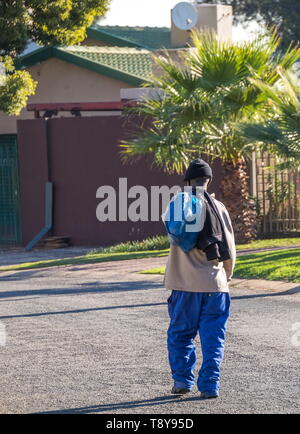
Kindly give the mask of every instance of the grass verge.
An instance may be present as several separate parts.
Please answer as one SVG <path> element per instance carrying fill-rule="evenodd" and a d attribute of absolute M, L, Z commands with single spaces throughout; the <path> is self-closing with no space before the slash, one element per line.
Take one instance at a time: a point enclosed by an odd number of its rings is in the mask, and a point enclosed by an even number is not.
<path fill-rule="evenodd" d="M 300 245 L 300 240 L 299 236 L 294 238 L 285 238 L 271 239 L 255 240 L 245 244 L 240 244 L 236 245 L 236 249 L 238 250 L 251 249 L 262 248 L 283 247 L 291 246 Z"/>
<path fill-rule="evenodd" d="M 136 259 L 167 256 L 170 249 L 164 249 L 162 250 L 156 250 L 136 252 L 122 253 L 98 253 L 88 254 L 81 256 L 65 259 L 64 258 L 51 260 L 46 260 L 3 266 L 0 267 L 0 271 L 22 270 L 33 269 L 37 268 L 58 266 L 77 265 L 89 264 L 113 261 Z"/>
<path fill-rule="evenodd" d="M 169 248 L 169 241 L 167 236 L 154 236 L 146 239 L 142 241 L 130 241 L 122 243 L 108 247 L 92 249 L 90 253 L 124 253 L 133 252 L 165 249 Z M 300 237 L 296 238 L 267 239 L 263 240 L 255 240 L 245 244 L 238 244 L 236 247 L 237 250 L 264 248 L 285 246 L 289 246 L 300 245 Z"/>
<path fill-rule="evenodd" d="M 278 280 L 293 282 L 300 282 L 300 249 L 293 249 L 292 251 L 287 249 L 288 250 L 261 252 L 243 255 L 237 257 L 233 278 L 255 279 Z M 142 274 L 164 274 L 165 271 L 165 267 L 157 267 L 159 268 L 154 268 L 140 272 Z"/>
<path fill-rule="evenodd" d="M 36 261 L 19 264 L 0 266 L 0 271 L 21 270 L 55 266 L 78 265 L 124 260 L 166 256 L 169 250 L 169 244 L 167 236 L 155 236 L 142 241 L 134 241 L 123 243 L 108 247 L 102 248 L 92 249 L 84 255 L 75 257 Z M 237 250 L 256 248 L 262 248 L 300 245 L 300 237 L 296 238 L 288 238 L 261 240 L 256 240 L 246 244 L 240 244 L 236 246 Z M 238 272 L 238 263 L 235 271 Z M 294 254 L 297 249 L 293 249 Z M 271 252 L 266 253 L 270 254 Z"/>

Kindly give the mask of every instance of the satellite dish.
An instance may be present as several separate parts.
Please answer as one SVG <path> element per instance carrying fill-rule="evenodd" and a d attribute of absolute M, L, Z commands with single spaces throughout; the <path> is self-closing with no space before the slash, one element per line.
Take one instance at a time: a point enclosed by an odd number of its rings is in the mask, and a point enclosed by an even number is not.
<path fill-rule="evenodd" d="M 190 3 L 185 2 L 181 2 L 176 5 L 172 11 L 172 20 L 176 27 L 177 27 L 181 30 L 189 30 L 193 28 L 197 23 L 198 19 L 198 12 L 195 6 Z"/>

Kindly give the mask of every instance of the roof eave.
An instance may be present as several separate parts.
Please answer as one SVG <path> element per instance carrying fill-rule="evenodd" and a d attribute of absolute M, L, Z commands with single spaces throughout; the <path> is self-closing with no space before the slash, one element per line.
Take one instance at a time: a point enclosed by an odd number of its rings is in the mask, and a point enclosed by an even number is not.
<path fill-rule="evenodd" d="M 39 62 L 49 59 L 49 58 L 54 56 L 54 52 L 53 51 L 54 47 L 52 46 L 48 46 L 50 47 L 42 47 L 27 54 L 23 56 L 18 57 L 15 61 L 15 65 L 17 69 L 24 69 L 28 67 L 32 66 Z"/>
<path fill-rule="evenodd" d="M 113 45 L 117 44 L 118 46 L 127 47 L 131 47 L 142 48 L 150 50 L 152 49 L 144 45 L 137 42 L 132 41 L 120 36 L 114 35 L 103 30 L 93 28 L 89 27 L 87 31 L 88 36 L 97 40 L 105 42 Z"/>
<path fill-rule="evenodd" d="M 16 66 L 19 69 L 24 69 L 46 60 L 52 57 L 54 57 L 84 68 L 98 73 L 102 75 L 108 76 L 120 81 L 123 81 L 134 86 L 139 86 L 148 81 L 148 79 L 136 76 L 110 67 L 99 63 L 94 62 L 74 54 L 70 53 L 59 47 L 43 47 L 17 59 Z"/>
<path fill-rule="evenodd" d="M 140 85 L 147 80 L 136 76 L 110 67 L 106 65 L 94 62 L 90 60 L 71 53 L 67 52 L 60 48 L 55 48 L 54 53 L 55 57 L 68 62 L 84 68 L 98 73 L 104 75 L 114 78 L 121 81 L 124 81 L 130 84 L 139 86 Z"/>

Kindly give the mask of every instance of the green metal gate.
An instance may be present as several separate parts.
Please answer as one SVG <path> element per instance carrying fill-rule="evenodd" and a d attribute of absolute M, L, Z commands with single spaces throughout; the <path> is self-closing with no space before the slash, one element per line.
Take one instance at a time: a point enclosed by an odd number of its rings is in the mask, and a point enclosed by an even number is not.
<path fill-rule="evenodd" d="M 21 240 L 20 227 L 20 204 L 19 181 L 18 153 L 17 140 L 17 135 L 0 135 L 0 245 L 15 245 L 20 244 Z"/>

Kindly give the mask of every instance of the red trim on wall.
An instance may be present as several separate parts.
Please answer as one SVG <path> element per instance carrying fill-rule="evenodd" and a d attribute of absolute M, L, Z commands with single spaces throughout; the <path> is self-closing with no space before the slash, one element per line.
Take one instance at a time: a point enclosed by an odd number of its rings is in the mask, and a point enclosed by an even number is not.
<path fill-rule="evenodd" d="M 111 102 L 92 102 L 82 103 L 84 102 L 76 103 L 78 102 L 70 103 L 43 103 L 27 104 L 27 111 L 35 111 L 35 117 L 38 118 L 40 117 L 40 111 L 76 111 L 123 111 L 126 107 L 130 107 L 136 105 L 136 101 L 115 101 Z"/>

